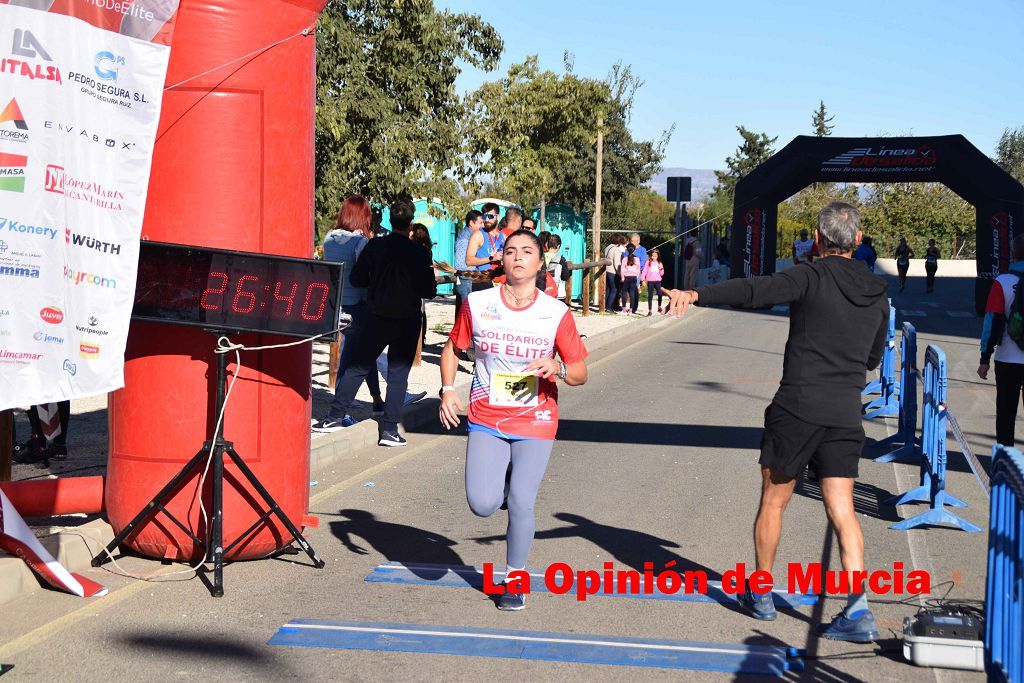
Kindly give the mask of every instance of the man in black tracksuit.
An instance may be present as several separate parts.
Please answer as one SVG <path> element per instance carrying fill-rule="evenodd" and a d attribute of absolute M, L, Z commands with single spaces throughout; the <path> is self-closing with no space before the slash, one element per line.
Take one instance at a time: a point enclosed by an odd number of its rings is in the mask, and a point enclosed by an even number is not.
<path fill-rule="evenodd" d="M 838 536 L 844 570 L 864 571 L 863 537 L 853 506 L 853 487 L 864 442 L 860 399 L 866 372 L 879 366 L 887 331 L 889 310 L 886 282 L 850 256 L 861 239 L 859 210 L 847 204 L 832 202 L 820 212 L 816 242 L 822 258 L 770 276 L 729 281 L 687 292 L 672 291 L 670 312 L 682 313 L 690 303 L 736 305 L 756 308 L 790 303 L 790 330 L 785 352 L 783 375 L 778 392 L 765 412 L 765 428 L 761 443 L 762 493 L 754 531 L 757 569 L 771 571 L 781 533 L 782 516 L 804 466 L 812 468 L 819 479 L 827 515 Z M 846 608 L 821 634 L 826 637 L 857 642 L 870 642 L 878 636 L 873 616 L 862 594 L 851 594 Z M 767 620 L 776 618 L 770 594 L 760 595 L 748 591 L 739 602 L 756 618 Z"/>
<path fill-rule="evenodd" d="M 429 251 L 409 238 L 415 211 L 414 203 L 409 199 L 398 199 L 390 207 L 391 234 L 372 239 L 361 252 L 349 276 L 351 285 L 368 289 L 368 313 L 364 332 L 358 337 L 353 351 L 352 364 L 338 380 L 334 399 L 328 416 L 314 427 L 314 431 L 330 432 L 346 426 L 346 412 L 367 374 L 376 371 L 376 359 L 386 346 L 388 360 L 387 389 L 381 422 L 379 446 L 406 446 L 406 440 L 397 432 L 408 383 L 408 379 L 421 331 L 421 300 L 436 297 L 436 282 Z"/>

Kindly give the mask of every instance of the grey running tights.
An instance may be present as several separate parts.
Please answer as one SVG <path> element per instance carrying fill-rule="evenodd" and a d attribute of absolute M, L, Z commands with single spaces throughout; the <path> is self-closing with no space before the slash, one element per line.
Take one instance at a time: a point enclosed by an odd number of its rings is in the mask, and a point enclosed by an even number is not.
<path fill-rule="evenodd" d="M 475 515 L 488 518 L 503 504 L 506 474 L 510 461 L 512 466 L 508 500 L 507 552 L 506 561 L 509 567 L 525 568 L 535 531 L 534 505 L 548 462 L 553 445 L 553 440 L 514 440 L 504 439 L 482 432 L 469 432 L 466 462 L 466 488 L 468 504 Z"/>

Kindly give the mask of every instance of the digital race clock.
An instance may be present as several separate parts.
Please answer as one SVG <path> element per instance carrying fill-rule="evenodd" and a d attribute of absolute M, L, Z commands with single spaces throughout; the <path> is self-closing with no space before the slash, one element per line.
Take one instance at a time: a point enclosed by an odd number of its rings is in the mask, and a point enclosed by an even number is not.
<path fill-rule="evenodd" d="M 338 328 L 342 290 L 342 263 L 331 262 L 148 241 L 141 241 L 138 275 L 132 319 L 136 320 L 197 326 L 215 330 L 254 332 L 306 337 L 332 332 Z"/>

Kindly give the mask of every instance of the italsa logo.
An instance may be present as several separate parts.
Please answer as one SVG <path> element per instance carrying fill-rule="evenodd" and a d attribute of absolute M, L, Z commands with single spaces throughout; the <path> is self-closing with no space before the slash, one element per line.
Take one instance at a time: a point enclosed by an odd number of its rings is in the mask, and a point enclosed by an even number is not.
<path fill-rule="evenodd" d="M 100 345 L 86 342 L 81 342 L 79 346 L 79 356 L 86 359 L 92 359 L 97 358 L 100 354 Z"/>
<path fill-rule="evenodd" d="M 65 277 L 75 285 L 83 284 L 83 283 L 100 287 L 109 288 L 113 289 L 117 287 L 117 283 L 115 279 L 95 274 L 82 271 L 77 271 L 65 265 L 64 270 Z"/>
<path fill-rule="evenodd" d="M 98 240 L 90 236 L 86 236 L 79 233 L 72 232 L 69 228 L 65 228 L 66 244 L 97 250 L 103 253 L 115 255 L 120 254 L 121 248 L 120 244 Z"/>
<path fill-rule="evenodd" d="M 99 134 L 80 127 L 57 121 L 47 120 L 43 124 L 44 128 L 56 130 L 70 136 L 77 140 L 91 143 L 119 151 L 132 151 L 136 143 L 104 134 Z"/>
<path fill-rule="evenodd" d="M 26 169 L 28 160 L 27 156 L 8 153 L 0 152 L 0 190 L 16 192 L 24 192 L 25 186 Z"/>
<path fill-rule="evenodd" d="M 46 167 L 44 186 L 46 191 L 64 195 L 70 199 L 86 202 L 103 209 L 114 211 L 123 211 L 123 201 L 125 196 L 123 192 L 105 184 L 73 176 L 60 166 L 51 164 Z"/>
<path fill-rule="evenodd" d="M 97 76 L 103 80 L 117 81 L 119 68 L 125 66 L 126 62 L 124 56 L 118 56 L 109 51 L 100 51 L 95 55 L 94 64 L 94 70 Z"/>
<path fill-rule="evenodd" d="M 62 83 L 62 78 L 59 68 L 54 65 L 47 65 L 41 62 L 53 62 L 52 58 L 37 38 L 31 31 L 18 28 L 14 32 L 10 56 L 0 59 L 0 72 L 34 80 L 41 80 Z"/>
<path fill-rule="evenodd" d="M 937 156 L 935 150 L 927 145 L 921 145 L 915 148 L 892 148 L 883 146 L 876 150 L 874 147 L 862 147 L 849 150 L 822 163 L 828 170 L 837 170 L 841 168 L 879 168 L 889 170 L 903 170 L 905 166 L 917 168 L 934 166 L 937 162 Z"/>
<path fill-rule="evenodd" d="M 32 235 L 54 239 L 59 232 L 56 228 L 41 226 L 30 225 L 11 219 L 4 217 L 0 217 L 0 231 L 5 231 L 18 233 L 26 235 Z"/>
<path fill-rule="evenodd" d="M 28 127 L 24 116 L 15 98 L 12 98 L 0 113 L 0 140 L 21 143 L 27 143 L 29 139 Z"/>

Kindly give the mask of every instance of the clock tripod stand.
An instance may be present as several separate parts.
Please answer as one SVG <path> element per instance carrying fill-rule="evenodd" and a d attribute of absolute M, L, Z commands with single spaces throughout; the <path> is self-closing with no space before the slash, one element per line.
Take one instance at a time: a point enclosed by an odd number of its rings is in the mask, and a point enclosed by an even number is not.
<path fill-rule="evenodd" d="M 314 567 L 321 569 L 326 565 L 292 521 L 287 516 L 235 449 L 233 443 L 223 438 L 223 425 L 226 396 L 225 389 L 227 378 L 227 352 L 216 352 L 217 364 L 215 399 L 215 413 L 218 417 L 213 434 L 184 466 L 118 534 L 111 542 L 92 559 L 92 567 L 99 567 L 135 531 L 161 513 L 185 533 L 197 547 L 203 547 L 205 554 L 204 563 L 213 563 L 212 597 L 224 596 L 223 568 L 225 556 L 271 518 L 275 516 L 290 534 L 293 540 L 311 559 Z M 223 536 L 223 485 L 225 457 L 230 458 L 243 478 L 250 483 L 268 508 L 252 525 L 225 548 Z M 208 518 L 208 542 L 202 540 L 168 510 L 166 506 L 185 484 L 194 477 L 199 476 L 201 483 L 207 457 L 212 459 L 209 467 L 211 484 L 211 509 Z M 219 337 L 223 335 L 214 330 L 208 330 Z M 198 495 L 204 495 L 200 489 Z"/>

